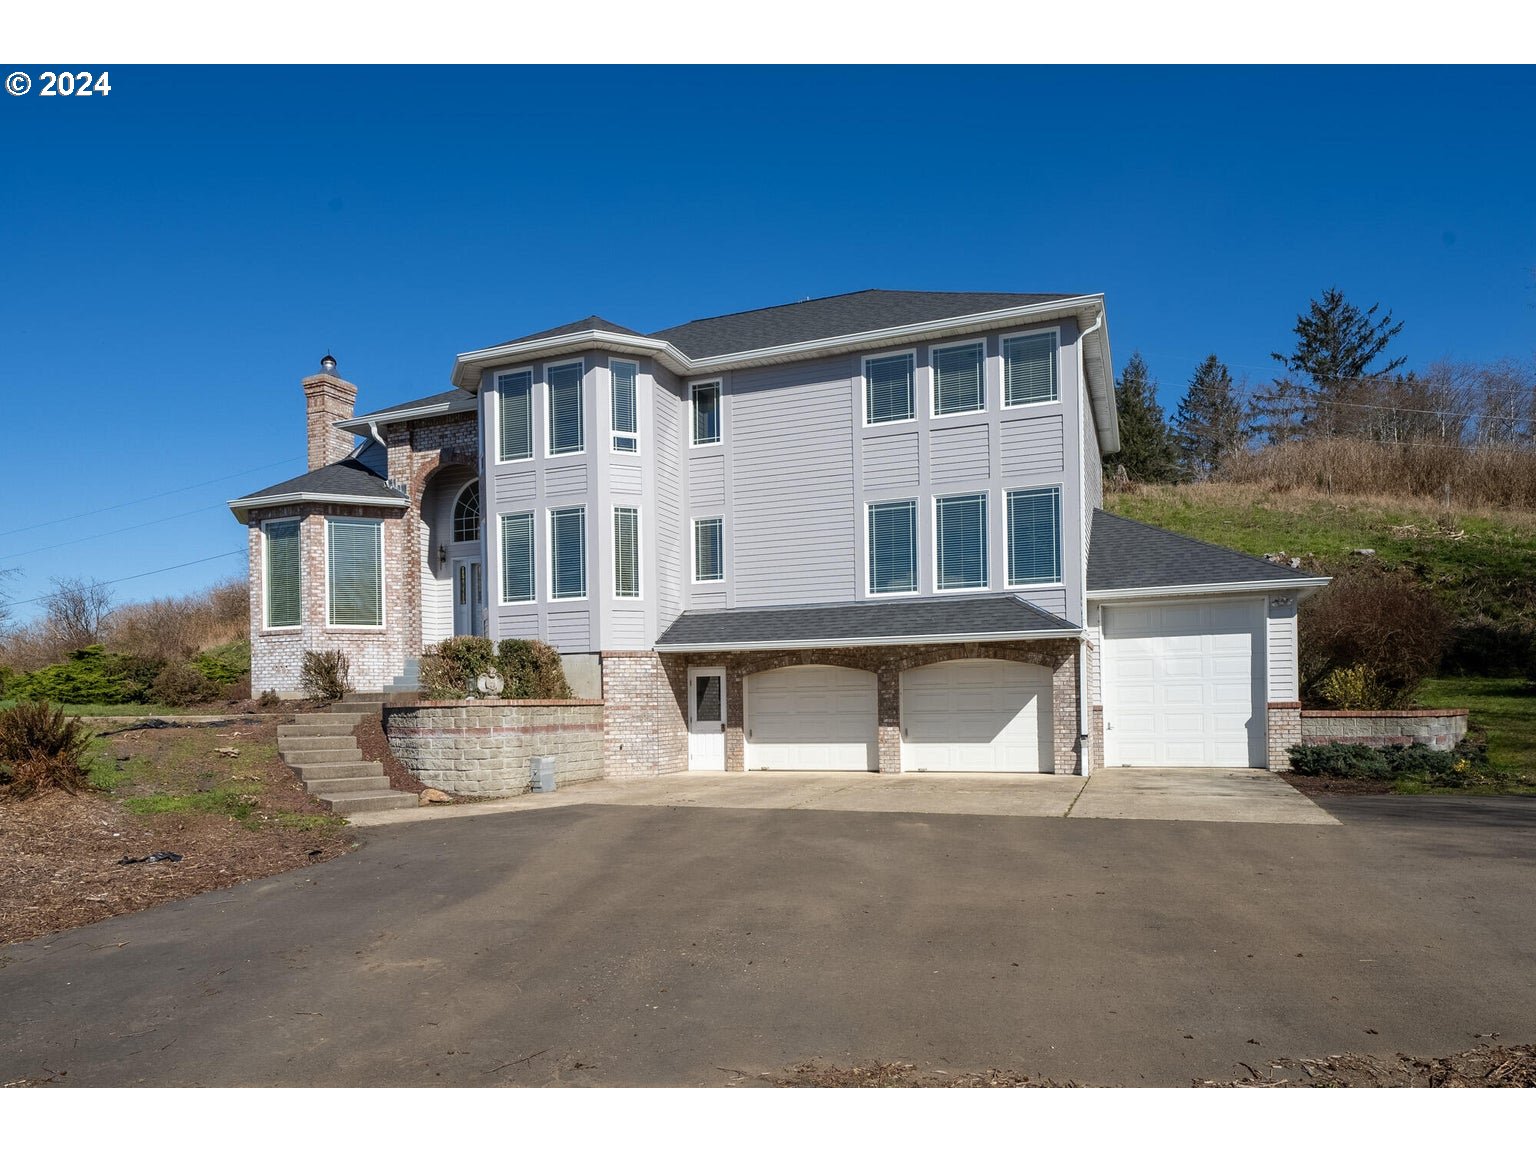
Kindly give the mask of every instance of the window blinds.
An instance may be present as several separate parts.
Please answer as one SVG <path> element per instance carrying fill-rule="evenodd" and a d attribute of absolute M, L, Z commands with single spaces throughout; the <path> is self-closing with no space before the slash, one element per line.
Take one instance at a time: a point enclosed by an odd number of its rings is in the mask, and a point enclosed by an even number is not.
<path fill-rule="evenodd" d="M 723 527 L 721 518 L 697 520 L 694 527 L 695 543 L 695 581 L 723 580 Z"/>
<path fill-rule="evenodd" d="M 286 520 L 267 524 L 264 528 L 266 547 L 266 628 L 298 627 L 302 621 L 302 563 L 300 543 L 300 521 Z"/>
<path fill-rule="evenodd" d="M 585 537 L 585 508 L 571 508 L 551 511 L 552 599 L 581 598 L 586 595 Z"/>
<path fill-rule="evenodd" d="M 896 356 L 873 358 L 865 361 L 866 387 L 866 422 L 871 424 L 910 419 L 914 416 L 913 387 L 913 374 L 914 358 L 910 353 Z"/>
<path fill-rule="evenodd" d="M 1009 338 L 1003 341 L 1003 355 L 1005 379 L 1005 406 L 1058 400 L 1056 353 L 1057 340 L 1055 332 Z"/>
<path fill-rule="evenodd" d="M 581 452 L 584 448 L 584 434 L 582 404 L 582 388 L 583 364 L 575 363 L 552 367 L 548 371 L 550 439 L 550 454 Z"/>
<path fill-rule="evenodd" d="M 329 624 L 376 627 L 383 625 L 382 584 L 382 523 L 378 521 L 346 520 L 329 520 L 328 525 Z"/>
<path fill-rule="evenodd" d="M 916 504 L 912 501 L 869 505 L 869 591 L 876 594 L 915 591 L 917 586 L 916 523 Z"/>
<path fill-rule="evenodd" d="M 535 597 L 535 563 L 533 513 L 506 514 L 501 517 L 502 583 L 502 601 L 506 603 L 532 601 Z"/>
<path fill-rule="evenodd" d="M 933 353 L 934 397 L 934 410 L 937 415 L 984 410 L 985 406 L 984 364 L 984 346 L 979 343 L 936 349 Z"/>
<path fill-rule="evenodd" d="M 936 502 L 937 561 L 938 565 L 937 586 L 940 590 L 968 588 L 983 588 L 987 586 L 987 563 L 986 496 L 982 494 L 940 498 Z"/>
<path fill-rule="evenodd" d="M 637 365 L 628 362 L 612 361 L 611 366 L 611 417 L 614 449 L 620 451 L 637 452 Z"/>
<path fill-rule="evenodd" d="M 639 511 L 634 508 L 615 508 L 613 512 L 614 528 L 614 593 L 616 597 L 627 598 L 640 596 L 639 567 Z"/>
<path fill-rule="evenodd" d="M 497 379 L 499 418 L 499 437 L 498 460 L 505 461 L 528 459 L 533 455 L 532 432 L 532 374 L 527 371 L 500 375 Z"/>
<path fill-rule="evenodd" d="M 1008 497 L 1009 568 L 1008 584 L 1053 583 L 1061 580 L 1060 511 L 1060 490 L 1055 488 L 1009 492 Z"/>

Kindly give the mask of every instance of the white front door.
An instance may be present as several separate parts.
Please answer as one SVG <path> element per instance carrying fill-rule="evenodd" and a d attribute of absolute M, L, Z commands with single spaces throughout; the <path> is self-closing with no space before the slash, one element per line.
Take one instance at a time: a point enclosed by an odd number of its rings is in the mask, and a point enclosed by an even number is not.
<path fill-rule="evenodd" d="M 483 635 L 483 625 L 484 593 L 482 565 L 478 560 L 454 560 L 453 589 L 454 617 L 454 635 Z"/>
<path fill-rule="evenodd" d="M 691 668 L 688 674 L 689 720 L 689 770 L 723 771 L 725 767 L 725 720 L 726 716 L 725 673 L 723 668 Z"/>
<path fill-rule="evenodd" d="M 1000 772 L 1036 772 L 1052 770 L 1052 672 L 1041 665 L 995 660 L 953 660 L 905 671 L 901 680 L 901 717 L 903 741 L 903 771 Z"/>

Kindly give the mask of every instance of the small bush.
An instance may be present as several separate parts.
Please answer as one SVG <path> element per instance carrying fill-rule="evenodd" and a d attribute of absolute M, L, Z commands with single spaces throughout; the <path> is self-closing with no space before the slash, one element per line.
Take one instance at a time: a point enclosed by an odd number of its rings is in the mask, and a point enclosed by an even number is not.
<path fill-rule="evenodd" d="M 1385 779 L 1392 774 L 1388 760 L 1379 749 L 1366 745 L 1330 743 L 1319 745 L 1295 745 L 1288 750 L 1291 769 L 1299 775 L 1351 779 Z"/>
<path fill-rule="evenodd" d="M 1373 671 L 1359 664 L 1349 667 L 1334 669 L 1319 683 L 1316 690 L 1319 697 L 1333 708 L 1347 710 L 1368 710 L 1386 707 L 1386 695 L 1377 683 Z"/>
<path fill-rule="evenodd" d="M 11 795 L 24 797 L 49 788 L 57 788 L 73 793 L 87 783 L 88 767 L 84 761 L 92 739 L 91 733 L 78 719 L 67 717 L 62 710 L 40 701 L 27 701 L 0 713 L 0 762 L 9 766 Z"/>
<path fill-rule="evenodd" d="M 14 670 L 4 666 L 0 666 L 0 699 L 5 699 L 9 697 L 9 687 L 17 678 L 17 674 Z"/>
<path fill-rule="evenodd" d="M 310 650 L 303 654 L 301 666 L 301 689 L 311 701 L 340 701 L 351 688 L 349 658 L 339 650 L 314 651 Z"/>
<path fill-rule="evenodd" d="M 1408 704 L 1419 685 L 1439 664 L 1449 623 L 1445 611 L 1429 592 L 1406 575 L 1367 565 L 1349 569 L 1335 576 L 1333 584 L 1303 605 L 1300 614 L 1300 665 L 1303 701 L 1330 704 L 1323 685 L 1338 671 L 1347 671 L 1348 677 L 1330 682 L 1333 690 L 1368 689 L 1373 708 L 1396 707 Z"/>
<path fill-rule="evenodd" d="M 476 694 L 476 681 L 480 675 L 497 669 L 491 640 L 483 637 L 457 636 L 443 641 L 427 650 L 421 659 L 419 675 L 423 692 L 429 699 L 464 699 Z"/>
<path fill-rule="evenodd" d="M 175 707 L 205 703 L 217 699 L 220 694 L 220 687 L 207 676 L 195 665 L 187 663 L 174 663 L 166 666 L 156 678 L 151 688 L 150 699 L 155 703 Z"/>
<path fill-rule="evenodd" d="M 526 699 L 568 699 L 572 696 L 558 652 L 549 645 L 537 640 L 505 639 L 497 647 L 496 665 L 506 684 L 504 695 L 509 698 Z"/>
<path fill-rule="evenodd" d="M 218 686 L 229 687 L 235 685 L 250 673 L 250 644 L 248 640 L 240 640 L 198 653 L 189 662 L 209 680 Z"/>
<path fill-rule="evenodd" d="M 272 689 L 268 689 L 263 691 L 258 701 L 259 708 L 267 709 L 280 706 L 282 700 L 278 693 Z"/>

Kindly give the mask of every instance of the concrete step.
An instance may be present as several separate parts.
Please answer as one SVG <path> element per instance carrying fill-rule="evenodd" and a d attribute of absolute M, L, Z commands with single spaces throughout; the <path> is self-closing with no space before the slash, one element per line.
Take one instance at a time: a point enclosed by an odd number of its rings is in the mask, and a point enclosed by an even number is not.
<path fill-rule="evenodd" d="M 417 794 L 385 790 L 374 792 L 343 793 L 335 796 L 318 795 L 317 798 L 326 803 L 334 813 L 344 815 L 354 813 L 379 811 L 418 806 Z"/>
<path fill-rule="evenodd" d="M 355 759 L 349 761 L 321 764 L 297 766 L 295 770 L 300 779 L 306 783 L 329 779 L 353 778 L 368 775 L 383 775 L 382 765 L 378 762 L 365 762 Z"/>
<path fill-rule="evenodd" d="M 279 726 L 279 733 L 293 734 L 298 731 L 321 729 L 327 734 L 349 731 L 356 726 L 358 715 L 348 713 L 336 714 L 323 713 L 304 716 Z"/>
<path fill-rule="evenodd" d="M 311 736 L 289 735 L 279 730 L 277 740 L 280 753 L 344 748 L 356 750 L 356 739 L 349 733 L 344 734 Z"/>
<path fill-rule="evenodd" d="M 330 715 L 351 715 L 376 713 L 382 708 L 382 695 L 379 701 L 360 701 L 346 700 L 332 705 L 328 711 Z"/>
<path fill-rule="evenodd" d="M 313 794 L 351 793 L 355 792 L 389 790 L 390 785 L 387 777 L 382 773 L 375 775 L 321 779 L 305 781 L 306 791 Z"/>
<path fill-rule="evenodd" d="M 359 759 L 360 752 L 354 740 L 346 746 L 337 748 L 328 748 L 309 750 L 289 750 L 285 748 L 280 753 L 285 763 L 292 767 L 301 767 L 325 764 L 355 762 Z"/>
<path fill-rule="evenodd" d="M 344 695 L 342 702 L 367 702 L 380 703 L 384 698 L 384 691 L 371 691 L 369 692 L 351 692 Z"/>

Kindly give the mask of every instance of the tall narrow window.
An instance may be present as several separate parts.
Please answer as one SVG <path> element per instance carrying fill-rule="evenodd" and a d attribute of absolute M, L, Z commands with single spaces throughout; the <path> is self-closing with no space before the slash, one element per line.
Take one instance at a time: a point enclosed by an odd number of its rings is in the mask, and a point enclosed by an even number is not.
<path fill-rule="evenodd" d="M 620 598 L 635 598 L 640 596 L 639 521 L 639 511 L 635 508 L 618 507 L 613 510 L 614 554 L 614 596 Z"/>
<path fill-rule="evenodd" d="M 1057 336 L 1055 331 L 1008 338 L 1001 344 L 1004 370 L 1004 405 L 1009 406 L 1058 400 L 1059 396 L 1057 372 Z"/>
<path fill-rule="evenodd" d="M 721 518 L 708 518 L 694 521 L 694 580 L 700 583 L 724 580 L 723 543 L 723 522 Z"/>
<path fill-rule="evenodd" d="M 382 521 L 333 519 L 327 521 L 328 624 L 335 626 L 380 627 L 383 623 L 382 568 Z"/>
<path fill-rule="evenodd" d="M 940 497 L 936 502 L 937 572 L 936 586 L 940 590 L 987 588 L 987 551 L 986 494 Z"/>
<path fill-rule="evenodd" d="M 480 492 L 478 480 L 467 486 L 457 498 L 454 509 L 452 534 L 454 543 L 477 542 L 480 538 Z"/>
<path fill-rule="evenodd" d="M 984 345 L 980 342 L 934 349 L 932 354 L 934 395 L 933 402 L 935 416 L 983 410 L 986 406 L 984 375 Z"/>
<path fill-rule="evenodd" d="M 554 510 L 550 513 L 552 599 L 577 599 L 586 597 L 585 508 L 578 507 Z"/>
<path fill-rule="evenodd" d="M 584 451 L 584 432 L 582 390 L 583 363 L 577 362 L 553 366 L 547 369 L 549 400 L 549 451 L 551 455 Z"/>
<path fill-rule="evenodd" d="M 496 389 L 498 401 L 498 460 L 504 462 L 532 458 L 533 452 L 532 373 L 527 371 L 500 374 L 496 378 Z"/>
<path fill-rule="evenodd" d="M 692 384 L 692 396 L 693 418 L 691 443 L 696 446 L 721 443 L 720 399 L 721 386 L 719 381 Z"/>
<path fill-rule="evenodd" d="M 501 533 L 501 599 L 503 603 L 525 602 L 535 600 L 535 575 L 534 515 L 530 512 L 503 515 L 500 517 Z"/>
<path fill-rule="evenodd" d="M 880 594 L 916 591 L 917 585 L 917 548 L 916 505 L 914 500 L 871 504 L 868 511 L 869 525 L 869 594 Z"/>
<path fill-rule="evenodd" d="M 914 396 L 913 391 L 914 357 L 910 352 L 897 355 L 866 358 L 864 362 L 866 413 L 866 424 L 872 424 L 908 420 L 914 417 Z"/>
<path fill-rule="evenodd" d="M 1060 489 L 1054 487 L 1013 491 L 1007 493 L 1008 529 L 1008 584 L 1013 585 L 1057 582 L 1061 580 Z"/>
<path fill-rule="evenodd" d="M 299 627 L 302 622 L 302 560 L 300 538 L 300 521 L 291 519 L 265 523 L 262 528 L 265 544 L 265 627 L 270 628 Z"/>
<path fill-rule="evenodd" d="M 624 361 L 610 361 L 611 385 L 611 426 L 613 451 L 633 453 L 638 452 L 638 400 L 637 387 L 638 365 Z"/>

